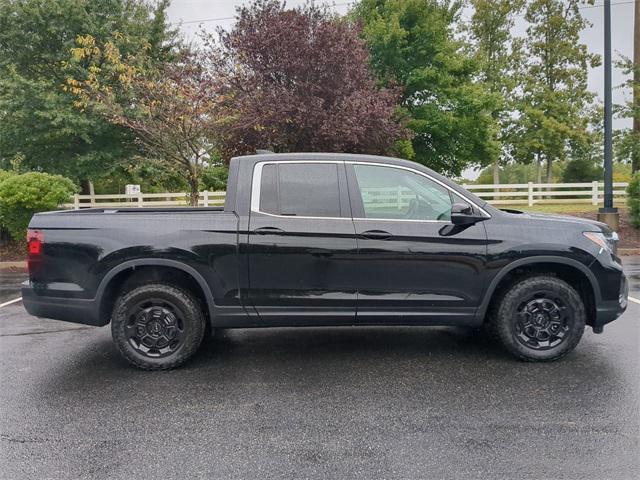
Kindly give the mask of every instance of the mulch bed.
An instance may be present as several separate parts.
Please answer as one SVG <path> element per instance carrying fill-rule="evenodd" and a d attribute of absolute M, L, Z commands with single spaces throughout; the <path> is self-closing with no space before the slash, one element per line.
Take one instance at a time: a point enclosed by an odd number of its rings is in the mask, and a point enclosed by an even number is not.
<path fill-rule="evenodd" d="M 21 261 L 26 260 L 26 241 L 12 241 L 2 240 L 0 243 L 0 262 L 6 262 Z"/>

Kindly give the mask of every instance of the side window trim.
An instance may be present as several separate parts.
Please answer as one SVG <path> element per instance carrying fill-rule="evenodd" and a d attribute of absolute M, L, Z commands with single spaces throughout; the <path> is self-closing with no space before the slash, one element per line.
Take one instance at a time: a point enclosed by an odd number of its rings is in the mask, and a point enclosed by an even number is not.
<path fill-rule="evenodd" d="M 345 162 L 342 160 L 331 161 L 325 160 L 289 160 L 287 161 L 267 161 L 259 162 L 254 165 L 251 190 L 250 207 L 250 214 L 254 213 L 273 217 L 291 219 L 313 219 L 336 220 L 352 220 L 351 209 L 349 203 L 349 194 L 345 180 Z M 334 164 L 343 168 L 338 168 L 338 191 L 341 217 L 323 216 L 282 215 L 261 211 L 260 209 L 262 173 L 265 165 L 279 165 L 282 164 Z"/>
<path fill-rule="evenodd" d="M 374 162 L 366 162 L 350 161 L 345 161 L 347 172 L 347 176 L 353 215 L 353 220 L 364 221 L 383 221 L 425 223 L 443 223 L 450 224 L 451 222 L 447 220 L 398 219 L 388 218 L 366 218 L 360 190 L 355 174 L 354 165 L 377 166 L 407 171 L 415 173 L 422 176 L 446 189 L 453 200 L 452 195 L 457 195 L 470 205 L 475 210 L 480 212 L 488 218 L 492 218 L 490 214 L 466 197 L 442 182 L 423 172 L 407 167 Z"/>

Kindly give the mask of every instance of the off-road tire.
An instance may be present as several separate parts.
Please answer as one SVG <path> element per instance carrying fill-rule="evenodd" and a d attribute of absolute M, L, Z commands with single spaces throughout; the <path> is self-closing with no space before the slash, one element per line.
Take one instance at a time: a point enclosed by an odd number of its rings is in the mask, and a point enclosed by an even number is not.
<path fill-rule="evenodd" d="M 111 322 L 112 336 L 115 344 L 122 355 L 133 365 L 144 370 L 167 370 L 180 366 L 194 355 L 202 343 L 206 325 L 206 320 L 199 301 L 190 293 L 171 285 L 160 283 L 154 283 L 138 286 L 122 293 L 115 303 Z M 152 344 L 155 340 L 160 345 L 168 344 L 164 347 L 168 351 L 162 354 L 160 349 L 149 349 L 146 353 L 140 350 L 147 348 L 137 336 L 132 336 L 131 332 L 140 328 Z M 150 315 L 159 317 L 156 325 L 152 325 L 154 331 L 165 327 L 173 329 L 174 343 L 179 334 L 179 340 L 172 351 L 170 341 L 171 331 L 153 332 L 148 336 L 145 327 L 151 322 L 145 319 Z M 136 318 L 144 319 L 136 323 Z M 157 306 L 145 302 L 157 303 Z M 159 341 L 157 335 L 163 335 Z M 163 317 L 163 312 L 167 312 Z"/>
<path fill-rule="evenodd" d="M 552 275 L 537 275 L 521 278 L 502 291 L 491 305 L 488 316 L 487 325 L 489 333 L 509 352 L 523 361 L 540 362 L 554 361 L 566 355 L 576 347 L 582 336 L 585 328 L 586 312 L 583 301 L 577 291 L 566 282 Z M 527 334 L 518 319 L 524 316 L 531 318 L 530 310 L 525 310 L 526 314 L 519 313 L 530 304 L 536 305 L 542 303 L 544 298 L 548 298 L 555 306 L 562 305 L 557 309 L 566 315 L 566 330 L 562 338 L 557 345 L 553 346 L 551 341 L 548 347 L 531 347 L 525 339 L 534 344 L 538 341 Z M 536 326 L 528 327 L 532 332 Z"/>

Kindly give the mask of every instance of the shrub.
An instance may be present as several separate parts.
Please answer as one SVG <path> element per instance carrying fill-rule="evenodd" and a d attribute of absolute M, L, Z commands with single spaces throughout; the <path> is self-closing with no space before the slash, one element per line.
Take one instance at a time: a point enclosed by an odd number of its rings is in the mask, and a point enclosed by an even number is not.
<path fill-rule="evenodd" d="M 212 166 L 204 169 L 202 173 L 201 180 L 202 188 L 211 191 L 224 191 L 226 188 L 228 177 L 228 168 L 223 166 Z"/>
<path fill-rule="evenodd" d="M 635 228 L 640 228 L 640 172 L 636 172 L 633 176 L 627 188 L 627 204 L 629 208 L 630 220 L 631 225 Z"/>
<path fill-rule="evenodd" d="M 78 190 L 72 181 L 62 176 L 36 172 L 30 172 L 25 174 L 4 176 L 0 183 L 0 216 L 5 227 L 14 240 L 22 239 L 25 235 L 28 224 L 34 213 L 56 209 L 59 204 L 69 200 L 70 196 Z"/>
<path fill-rule="evenodd" d="M 7 232 L 6 233 L 7 228 L 3 220 L 3 214 L 1 204 L 0 206 L 0 238 L 5 239 Z M 16 173 L 9 171 L 4 170 L 0 170 L 0 185 L 6 179 L 16 175 Z"/>

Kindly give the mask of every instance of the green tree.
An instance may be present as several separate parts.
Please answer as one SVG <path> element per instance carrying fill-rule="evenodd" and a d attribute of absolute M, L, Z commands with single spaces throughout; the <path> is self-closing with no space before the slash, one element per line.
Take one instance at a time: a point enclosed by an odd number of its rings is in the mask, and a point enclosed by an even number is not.
<path fill-rule="evenodd" d="M 522 77 L 523 94 L 520 109 L 520 124 L 517 136 L 519 144 L 516 148 L 517 158 L 522 161 L 536 161 L 538 168 L 538 180 L 542 173 L 542 165 L 545 161 L 547 182 L 552 182 L 552 166 L 554 161 L 563 160 L 586 145 L 591 139 L 588 128 L 594 94 L 587 90 L 587 69 L 599 65 L 599 57 L 588 52 L 586 45 L 580 43 L 580 32 L 591 25 L 580 14 L 579 0 L 533 0 L 527 4 L 525 18 L 530 23 L 525 41 L 525 55 L 527 60 Z"/>
<path fill-rule="evenodd" d="M 618 118 L 630 118 L 634 121 L 632 128 L 626 128 L 615 132 L 614 144 L 616 160 L 622 162 L 627 162 L 631 164 L 633 173 L 640 170 L 640 65 L 635 65 L 631 59 L 623 56 L 615 65 L 622 70 L 628 79 L 620 86 L 630 91 L 631 95 L 630 99 L 624 104 L 615 106 L 615 113 Z M 640 10 L 640 5 L 635 7 Z"/>
<path fill-rule="evenodd" d="M 66 78 L 88 76 L 87 65 L 69 62 L 71 48 L 75 46 L 76 37 L 88 34 L 102 41 L 109 39 L 116 42 L 127 54 L 144 50 L 152 58 L 160 60 L 169 56 L 176 36 L 166 25 L 167 0 L 154 4 L 139 0 L 6 0 L 0 3 L 0 167 L 7 167 L 10 159 L 21 153 L 24 157 L 23 168 L 63 174 L 86 184 L 87 179 L 106 174 L 118 163 L 140 152 L 133 136 L 128 130 L 88 111 L 81 111 L 75 107 L 73 93 L 64 90 Z"/>
<path fill-rule="evenodd" d="M 507 141 L 512 119 L 513 97 L 517 84 L 515 73 L 521 60 L 521 41 L 512 37 L 511 30 L 514 24 L 514 18 L 521 11 L 524 4 L 524 0 L 470 0 L 474 11 L 468 27 L 472 43 L 472 51 L 479 68 L 479 78 L 497 99 L 491 114 L 494 121 L 493 140 L 501 149 L 488 149 L 487 153 L 492 154 L 493 158 L 485 159 L 485 163 L 493 163 L 493 184 L 500 184 L 500 165 L 508 159 L 507 149 L 503 147 Z"/>
<path fill-rule="evenodd" d="M 454 39 L 454 26 L 460 17 L 461 2 L 429 0 L 363 0 L 353 8 L 352 18 L 362 24 L 362 33 L 371 51 L 371 62 L 382 83 L 389 85 L 399 84 L 403 89 L 402 106 L 409 116 L 408 126 L 415 134 L 412 141 L 415 160 L 443 173 L 459 175 L 464 168 L 474 164 L 490 162 L 499 152 L 495 122 L 491 114 L 495 109 L 496 99 L 482 85 L 474 81 L 477 71 L 474 60 L 463 50 L 463 42 Z"/>

